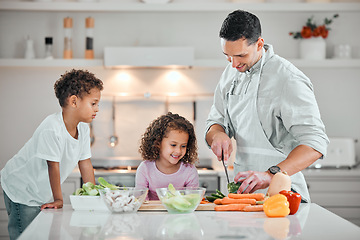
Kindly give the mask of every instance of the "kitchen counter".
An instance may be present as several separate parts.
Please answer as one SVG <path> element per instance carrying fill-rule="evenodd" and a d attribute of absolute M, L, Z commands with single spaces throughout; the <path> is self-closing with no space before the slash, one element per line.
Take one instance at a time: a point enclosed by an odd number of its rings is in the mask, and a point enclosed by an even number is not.
<path fill-rule="evenodd" d="M 286 239 L 334 239 L 358 239 L 360 235 L 360 228 L 346 220 L 315 204 L 301 204 L 299 211 L 294 215 L 283 218 L 269 218 L 262 212 L 251 213 L 241 212 L 230 212 L 198 211 L 188 214 L 170 214 L 166 212 L 141 212 L 129 214 L 114 214 L 104 211 L 73 211 L 70 205 L 65 205 L 63 209 L 44 209 L 21 235 L 19 240 L 30 239 L 67 239 L 162 239 Z"/>

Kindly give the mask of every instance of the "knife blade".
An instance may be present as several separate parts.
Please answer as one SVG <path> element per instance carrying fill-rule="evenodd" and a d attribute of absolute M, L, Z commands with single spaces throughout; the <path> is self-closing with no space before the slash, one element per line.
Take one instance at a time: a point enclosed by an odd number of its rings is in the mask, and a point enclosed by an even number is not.
<path fill-rule="evenodd" d="M 224 160 L 224 156 L 222 152 L 222 157 L 221 158 L 224 168 L 227 180 L 228 184 L 230 183 L 227 169 L 227 164 L 225 164 Z"/>

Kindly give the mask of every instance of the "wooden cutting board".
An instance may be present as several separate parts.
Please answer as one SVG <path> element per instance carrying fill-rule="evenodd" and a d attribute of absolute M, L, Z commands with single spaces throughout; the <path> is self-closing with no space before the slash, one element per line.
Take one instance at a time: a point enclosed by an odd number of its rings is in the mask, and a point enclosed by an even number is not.
<path fill-rule="evenodd" d="M 139 211 L 166 211 L 165 207 L 162 205 L 160 201 L 145 201 L 141 206 L 139 209 Z M 215 204 L 213 203 L 209 203 L 207 204 L 201 204 L 197 207 L 196 211 L 214 211 Z"/>

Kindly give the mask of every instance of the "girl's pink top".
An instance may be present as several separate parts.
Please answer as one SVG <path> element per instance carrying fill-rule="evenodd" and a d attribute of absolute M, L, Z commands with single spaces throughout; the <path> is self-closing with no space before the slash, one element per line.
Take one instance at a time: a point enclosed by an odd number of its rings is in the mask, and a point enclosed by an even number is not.
<path fill-rule="evenodd" d="M 155 161 L 150 161 L 146 160 L 141 162 L 136 172 L 136 187 L 145 187 L 149 189 L 147 200 L 157 200 L 159 199 L 156 192 L 156 188 L 166 188 L 171 183 L 175 188 L 180 187 L 199 187 L 199 179 L 196 167 L 192 164 L 186 164 L 182 162 L 178 171 L 172 174 L 165 174 L 158 170 L 155 164 Z"/>

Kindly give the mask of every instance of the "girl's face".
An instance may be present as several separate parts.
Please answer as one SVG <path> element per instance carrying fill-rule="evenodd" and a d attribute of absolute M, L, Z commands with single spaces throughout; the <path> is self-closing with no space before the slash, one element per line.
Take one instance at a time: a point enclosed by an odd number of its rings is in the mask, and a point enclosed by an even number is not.
<path fill-rule="evenodd" d="M 160 159 L 159 157 L 160 162 L 164 163 L 165 164 L 175 165 L 179 163 L 179 160 L 183 158 L 186 153 L 189 136 L 187 132 L 176 130 L 170 130 L 167 135 L 162 140 L 160 147 Z"/>

